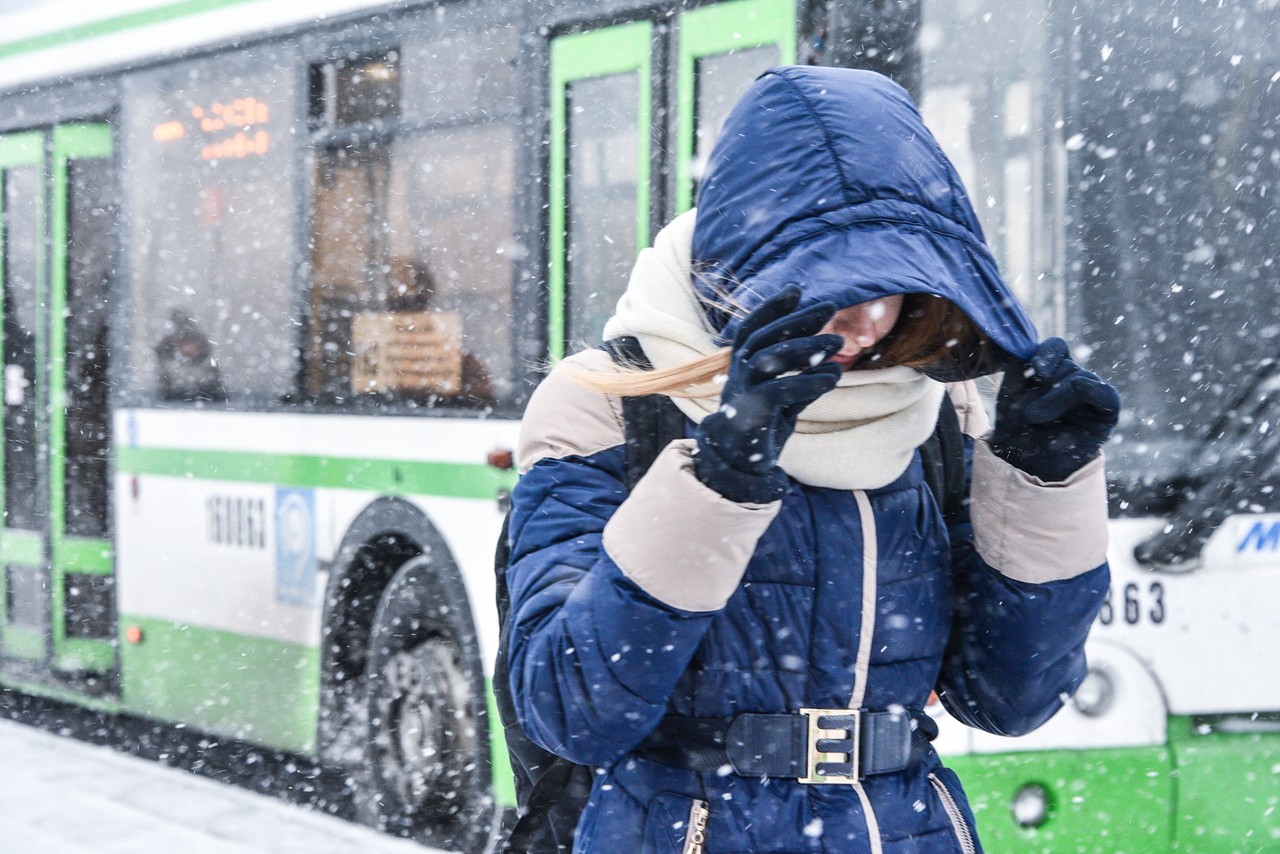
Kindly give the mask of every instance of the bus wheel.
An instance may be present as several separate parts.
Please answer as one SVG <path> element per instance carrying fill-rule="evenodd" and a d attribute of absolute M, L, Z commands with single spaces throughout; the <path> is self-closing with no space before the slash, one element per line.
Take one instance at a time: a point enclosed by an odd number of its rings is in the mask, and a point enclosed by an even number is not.
<path fill-rule="evenodd" d="M 365 764 L 358 778 L 357 806 L 365 823 L 436 846 L 466 851 L 482 850 L 489 835 L 494 806 L 489 790 L 488 735 L 475 635 L 460 585 L 450 586 L 444 573 L 434 570 L 427 556 L 409 560 L 395 575 L 383 594 L 373 624 L 365 673 L 369 725 Z"/>

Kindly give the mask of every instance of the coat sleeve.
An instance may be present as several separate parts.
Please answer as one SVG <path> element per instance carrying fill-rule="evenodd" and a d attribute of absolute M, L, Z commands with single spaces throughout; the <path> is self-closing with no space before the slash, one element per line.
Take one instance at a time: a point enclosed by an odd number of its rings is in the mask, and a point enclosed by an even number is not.
<path fill-rule="evenodd" d="M 1061 484 L 1046 484 L 997 458 L 983 441 L 967 441 L 971 467 L 969 518 L 951 526 L 954 590 L 953 621 L 939 683 L 939 698 L 953 715 L 968 724 L 996 734 L 1015 736 L 1034 730 L 1052 717 L 1078 686 L 1087 671 L 1083 643 L 1105 596 L 1110 577 L 1105 558 L 1107 542 L 1107 509 L 1102 457 L 1094 460 Z"/>
<path fill-rule="evenodd" d="M 525 414 L 519 456 L 523 475 L 512 495 L 508 579 L 511 601 L 509 654 L 511 690 L 522 725 L 530 737 L 546 749 L 580 764 L 606 765 L 638 744 L 664 715 L 669 696 L 714 618 L 736 588 L 760 536 L 776 514 L 779 505 L 734 504 L 707 489 L 694 477 L 689 439 L 671 443 L 630 494 L 625 483 L 625 449 L 616 400 L 585 389 L 558 369 L 538 388 Z"/>

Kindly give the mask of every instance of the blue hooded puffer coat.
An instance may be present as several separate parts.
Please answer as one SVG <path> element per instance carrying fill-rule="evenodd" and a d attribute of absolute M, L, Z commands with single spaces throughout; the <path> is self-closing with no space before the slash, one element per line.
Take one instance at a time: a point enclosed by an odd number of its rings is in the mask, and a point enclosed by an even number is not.
<path fill-rule="evenodd" d="M 528 734 L 552 752 L 602 769 L 578 831 L 575 850 L 593 852 L 966 852 L 980 850 L 960 781 L 932 753 L 905 771 L 868 777 L 857 785 L 821 785 L 674 769 L 633 752 L 665 715 L 728 717 L 743 713 L 792 713 L 802 708 L 921 709 L 935 688 L 954 716 L 992 733 L 1023 734 L 1052 717 L 1086 672 L 1082 645 L 1109 582 L 1106 565 L 1093 549 L 1088 565 L 1026 566 L 1016 544 L 1044 538 L 1038 519 L 1055 522 L 1071 489 L 1034 483 L 970 440 L 974 479 L 1011 485 L 1000 508 L 946 525 L 923 479 L 918 457 L 893 483 L 875 490 L 833 490 L 793 483 L 763 522 L 740 522 L 763 508 L 729 502 L 697 483 L 686 447 L 674 442 L 630 495 L 617 403 L 553 374 L 530 402 L 521 442 L 522 477 L 513 495 L 508 581 L 511 597 L 510 679 L 518 711 Z M 836 69 L 786 67 L 765 74 L 738 105 L 727 125 L 702 191 L 693 250 L 695 262 L 748 307 L 791 282 L 800 283 L 806 303 L 828 298 L 843 306 L 893 293 L 932 293 L 952 300 L 985 332 L 1006 364 L 1024 361 L 1035 349 L 1035 333 L 1000 279 L 956 176 L 900 87 L 875 74 Z M 654 593 L 634 556 L 674 550 L 689 555 L 686 565 L 649 567 L 693 579 L 712 563 L 738 561 L 744 573 L 726 603 L 708 609 Z M 705 802 L 709 817 L 701 848 L 686 848 L 692 806 Z M 985 525 L 998 548 L 979 555 L 973 528 Z M 734 535 L 756 524 L 744 547 Z M 959 366 L 956 380 L 977 366 Z"/>

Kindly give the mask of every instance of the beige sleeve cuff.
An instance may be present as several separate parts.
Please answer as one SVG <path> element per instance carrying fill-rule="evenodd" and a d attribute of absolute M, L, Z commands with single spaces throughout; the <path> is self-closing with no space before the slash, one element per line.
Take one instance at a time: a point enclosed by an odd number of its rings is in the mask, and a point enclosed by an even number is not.
<path fill-rule="evenodd" d="M 519 471 L 522 475 L 543 458 L 558 459 L 573 455 L 590 456 L 625 442 L 622 406 L 619 398 L 593 389 L 579 380 L 575 373 L 601 373 L 614 370 L 612 361 L 605 351 L 594 349 L 575 354 L 563 360 L 535 389 L 523 416 L 516 457 Z"/>
<path fill-rule="evenodd" d="M 722 609 L 738 586 L 759 539 L 781 508 L 781 501 L 764 504 L 738 504 L 719 495 L 696 479 L 692 456 L 695 440 L 687 439 L 671 442 L 607 523 L 602 536 L 605 551 L 627 577 L 652 596 L 669 605 L 688 611 L 710 611 Z"/>
<path fill-rule="evenodd" d="M 977 441 L 974 454 L 971 514 L 976 551 L 988 564 L 1008 577 L 1035 584 L 1073 578 L 1105 562 L 1108 539 L 1107 498 L 1103 456 L 1094 459 L 1061 483 L 1048 484 L 1020 470 L 996 456 L 985 441 Z"/>

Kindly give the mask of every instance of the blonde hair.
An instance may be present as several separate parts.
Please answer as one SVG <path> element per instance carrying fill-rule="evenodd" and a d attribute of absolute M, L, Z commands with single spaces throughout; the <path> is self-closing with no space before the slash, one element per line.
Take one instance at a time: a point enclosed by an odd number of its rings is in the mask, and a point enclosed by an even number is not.
<path fill-rule="evenodd" d="M 912 367 L 926 374 L 959 365 L 976 365 L 980 373 L 989 362 L 990 342 L 958 307 L 946 299 L 927 294 L 907 294 L 898 321 L 890 332 L 860 362 L 861 368 Z M 596 391 L 623 396 L 658 394 L 674 397 L 705 397 L 717 393 L 729 366 L 731 348 L 725 346 L 707 355 L 673 367 L 653 370 L 634 364 L 623 364 L 610 371 L 595 370 L 567 362 L 564 367 L 576 381 Z"/>
<path fill-rule="evenodd" d="M 730 348 L 723 347 L 707 355 L 673 367 L 662 369 L 649 369 L 633 364 L 618 365 L 615 371 L 594 370 L 574 363 L 564 363 L 564 367 L 577 382 L 596 391 L 623 396 L 640 396 L 654 394 L 691 398 L 717 395 L 720 383 L 715 380 L 727 374 L 730 360 Z"/>

